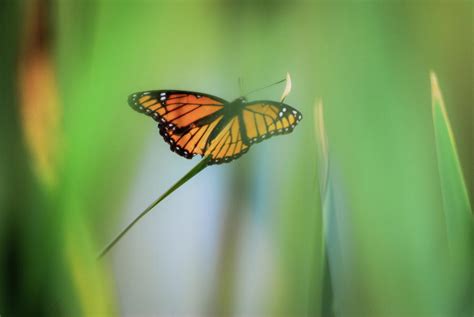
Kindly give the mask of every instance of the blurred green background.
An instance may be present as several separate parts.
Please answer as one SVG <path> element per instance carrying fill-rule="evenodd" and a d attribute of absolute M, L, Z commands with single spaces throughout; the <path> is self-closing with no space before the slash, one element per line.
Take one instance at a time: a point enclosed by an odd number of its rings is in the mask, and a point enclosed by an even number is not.
<path fill-rule="evenodd" d="M 473 65 L 473 1 L 385 1 L 110 1 L 5 1 L 0 2 L 0 118 L 1 122 L 0 205 L 0 316 L 9 316 L 357 316 L 471 316 L 473 311 L 472 214 L 466 194 L 474 198 Z M 98 253 L 120 229 L 199 161 L 184 159 L 169 151 L 153 121 L 132 111 L 125 101 L 131 92 L 154 89 L 182 89 L 206 92 L 230 100 L 239 96 L 238 77 L 247 91 L 281 80 L 290 71 L 294 87 L 286 102 L 303 112 L 304 119 L 291 135 L 274 138 L 253 147 L 245 156 L 230 164 L 209 167 L 179 189 L 145 218 L 101 261 L 95 261 Z M 442 121 L 433 121 L 429 72 L 436 71 L 449 115 L 466 185 L 455 171 L 447 169 L 455 152 L 442 143 Z M 317 154 L 321 144 L 313 114 L 318 99 L 324 103 L 324 123 L 329 152 L 324 170 Z M 253 97 L 277 100 L 284 87 L 276 86 L 256 93 Z"/>

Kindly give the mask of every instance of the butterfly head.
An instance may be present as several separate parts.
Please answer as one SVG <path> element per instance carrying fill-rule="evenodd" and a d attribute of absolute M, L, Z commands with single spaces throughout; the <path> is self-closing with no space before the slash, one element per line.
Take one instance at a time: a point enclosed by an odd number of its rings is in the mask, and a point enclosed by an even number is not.
<path fill-rule="evenodd" d="M 242 96 L 238 98 L 232 103 L 234 103 L 240 105 L 244 105 L 248 102 L 247 101 L 246 97 Z"/>

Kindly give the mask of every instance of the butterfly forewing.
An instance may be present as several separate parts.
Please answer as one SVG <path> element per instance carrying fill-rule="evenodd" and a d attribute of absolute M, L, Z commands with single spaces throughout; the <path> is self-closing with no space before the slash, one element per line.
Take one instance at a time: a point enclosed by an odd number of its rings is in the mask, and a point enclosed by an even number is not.
<path fill-rule="evenodd" d="M 286 104 L 270 101 L 257 101 L 246 104 L 243 109 L 242 116 L 245 127 L 246 136 L 249 140 L 249 143 L 259 142 L 274 135 L 289 133 L 291 132 L 302 118 L 302 116 L 300 112 Z"/>
<path fill-rule="evenodd" d="M 191 92 L 175 90 L 158 90 L 152 91 L 140 92 L 133 94 L 129 97 L 129 103 L 132 108 L 139 112 L 147 114 L 156 120 L 159 124 L 160 133 L 163 137 L 170 145 L 171 150 L 187 158 L 191 158 L 198 153 L 202 155 L 207 143 L 210 134 L 222 117 L 219 113 L 228 102 L 222 99 L 211 95 L 195 92 Z"/>
<path fill-rule="evenodd" d="M 220 98 L 205 94 L 192 92 L 159 90 L 157 91 L 150 91 L 133 94 L 129 97 L 129 103 L 136 111 L 150 115 L 157 121 L 174 125 L 179 127 L 183 127 L 191 124 L 196 121 L 214 113 L 222 109 L 227 102 Z"/>

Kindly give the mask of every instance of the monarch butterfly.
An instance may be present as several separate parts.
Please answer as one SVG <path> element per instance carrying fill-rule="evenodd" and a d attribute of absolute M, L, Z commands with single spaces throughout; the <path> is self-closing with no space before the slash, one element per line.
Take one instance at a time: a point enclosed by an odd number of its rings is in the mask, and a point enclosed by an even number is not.
<path fill-rule="evenodd" d="M 151 117 L 157 122 L 160 133 L 169 145 L 171 150 L 184 157 L 189 159 L 198 154 L 202 156 L 210 156 L 209 164 L 219 164 L 232 161 L 248 151 L 250 146 L 274 135 L 290 133 L 302 118 L 302 114 L 290 106 L 281 102 L 269 101 L 265 100 L 248 102 L 244 96 L 230 102 L 218 97 L 203 93 L 177 90 L 154 90 L 134 93 L 129 96 L 128 103 L 135 110 Z"/>

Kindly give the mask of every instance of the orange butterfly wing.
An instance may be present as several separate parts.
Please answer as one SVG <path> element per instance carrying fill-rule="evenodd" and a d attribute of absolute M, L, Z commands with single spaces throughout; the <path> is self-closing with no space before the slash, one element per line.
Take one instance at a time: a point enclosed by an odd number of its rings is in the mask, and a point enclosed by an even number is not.
<path fill-rule="evenodd" d="M 244 122 L 245 132 L 250 144 L 261 142 L 261 141 L 275 135 L 290 133 L 302 119 L 302 114 L 297 110 L 287 104 L 271 101 L 256 101 L 249 103 L 243 108 L 242 117 Z"/>
<path fill-rule="evenodd" d="M 241 122 L 238 115 L 234 115 L 229 121 L 211 141 L 204 155 L 209 155 L 212 157 L 208 164 L 219 164 L 229 162 L 239 157 L 248 151 L 250 144 L 245 141 L 245 137 L 242 135 Z"/>
<path fill-rule="evenodd" d="M 227 101 L 217 97 L 202 93 L 172 90 L 158 90 L 135 93 L 129 96 L 129 105 L 138 112 L 147 114 L 156 120 L 161 134 L 166 142 L 170 144 L 171 150 L 186 158 L 191 158 L 197 154 L 203 155 L 211 133 L 223 117 L 220 111 L 223 109 Z"/>

